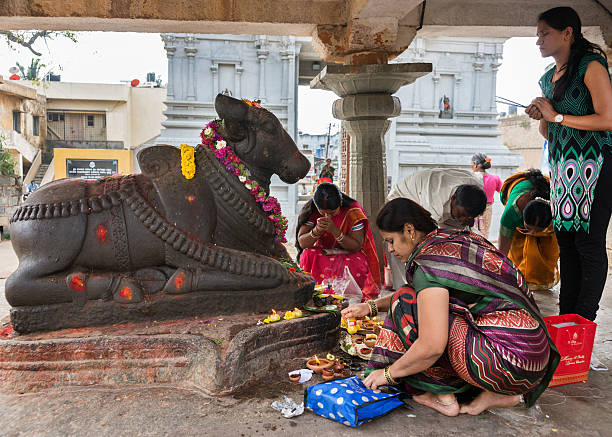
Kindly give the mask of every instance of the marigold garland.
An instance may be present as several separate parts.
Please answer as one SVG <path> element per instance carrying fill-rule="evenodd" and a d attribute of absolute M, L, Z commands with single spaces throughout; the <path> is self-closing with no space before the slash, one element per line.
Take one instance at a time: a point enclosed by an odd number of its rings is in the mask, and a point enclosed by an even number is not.
<path fill-rule="evenodd" d="M 245 99 L 241 99 L 250 106 L 261 108 L 261 100 L 253 99 L 254 100 Z"/>
<path fill-rule="evenodd" d="M 196 169 L 195 162 L 194 152 L 194 148 L 186 144 L 181 144 L 180 148 L 181 154 L 181 167 L 182 173 L 186 179 L 191 179 L 194 177 Z"/>
<path fill-rule="evenodd" d="M 267 195 L 264 189 L 259 185 L 257 181 L 251 178 L 251 174 L 247 167 L 227 144 L 223 137 L 217 133 L 221 120 L 215 120 L 208 123 L 201 133 L 202 144 L 211 149 L 220 163 L 225 167 L 228 172 L 233 173 L 244 186 L 248 189 L 262 209 L 268 214 L 268 218 L 273 224 L 275 228 L 275 242 L 286 243 L 287 219 L 283 216 L 280 204 L 275 197 Z M 257 102 L 246 102 L 252 106 L 257 106 L 250 104 Z"/>

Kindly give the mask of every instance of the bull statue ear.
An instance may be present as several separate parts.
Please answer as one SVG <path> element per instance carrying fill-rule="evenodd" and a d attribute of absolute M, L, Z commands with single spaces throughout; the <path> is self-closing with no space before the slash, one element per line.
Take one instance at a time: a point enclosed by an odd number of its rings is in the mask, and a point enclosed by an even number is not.
<path fill-rule="evenodd" d="M 247 137 L 247 127 L 249 106 L 241 100 L 222 94 L 218 94 L 215 99 L 215 109 L 220 118 L 224 121 L 224 126 L 229 140 L 236 141 L 240 141 Z"/>

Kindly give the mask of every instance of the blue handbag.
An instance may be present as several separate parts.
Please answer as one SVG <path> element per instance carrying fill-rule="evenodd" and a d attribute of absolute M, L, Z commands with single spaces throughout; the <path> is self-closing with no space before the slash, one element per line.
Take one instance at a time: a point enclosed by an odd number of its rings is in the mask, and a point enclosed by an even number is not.
<path fill-rule="evenodd" d="M 304 406 L 316 414 L 351 427 L 358 427 L 363 424 L 388 413 L 403 404 L 399 391 L 391 394 L 380 392 L 376 392 L 365 387 L 361 380 L 357 376 L 325 383 L 309 386 L 305 391 Z"/>

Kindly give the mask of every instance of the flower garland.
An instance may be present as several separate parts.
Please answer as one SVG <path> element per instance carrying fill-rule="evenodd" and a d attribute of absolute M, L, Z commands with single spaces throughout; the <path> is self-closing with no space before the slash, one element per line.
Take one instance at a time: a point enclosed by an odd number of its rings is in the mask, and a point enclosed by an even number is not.
<path fill-rule="evenodd" d="M 186 144 L 181 144 L 180 148 L 181 154 L 181 169 L 183 176 L 187 179 L 191 179 L 194 177 L 196 169 L 195 165 L 194 148 Z"/>
<path fill-rule="evenodd" d="M 211 149 L 220 163 L 225 167 L 227 171 L 234 174 L 238 179 L 251 193 L 259 205 L 268 215 L 268 219 L 271 220 L 275 228 L 275 242 L 286 243 L 287 219 L 282 215 L 281 206 L 276 198 L 266 194 L 265 190 L 253 179 L 251 179 L 251 174 L 247 167 L 227 144 L 223 137 L 217 133 L 221 120 L 215 120 L 208 123 L 201 133 L 202 144 Z"/>

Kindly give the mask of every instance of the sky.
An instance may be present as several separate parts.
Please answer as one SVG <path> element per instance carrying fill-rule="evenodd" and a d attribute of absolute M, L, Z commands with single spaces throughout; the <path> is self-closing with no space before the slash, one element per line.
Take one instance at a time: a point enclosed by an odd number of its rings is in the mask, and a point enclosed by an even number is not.
<path fill-rule="evenodd" d="M 71 82 L 110 83 L 128 82 L 135 78 L 144 83 L 147 73 L 154 72 L 161 78 L 164 85 L 167 80 L 167 60 L 160 34 L 101 32 L 77 32 L 78 43 L 62 38 L 37 45 L 36 50 L 43 52 L 42 61 L 45 65 L 43 71 L 61 74 L 62 81 Z M 535 38 L 511 38 L 505 42 L 503 58 L 497 77 L 497 95 L 502 96 L 525 105 L 541 94 L 538 84 L 538 80 L 547 65 L 553 62 L 552 58 L 542 59 L 536 45 Z M 305 86 L 300 86 L 298 90 L 298 129 L 313 134 L 326 133 L 329 122 L 333 124 L 332 132 L 338 128 L 340 122 L 332 117 L 331 106 L 337 98 L 331 91 L 312 90 Z M 17 61 L 26 67 L 34 55 L 25 48 L 11 50 L 4 42 L 0 42 L 0 74 L 6 78 L 10 76 L 9 70 Z M 507 111 L 507 105 L 498 105 L 498 111 Z"/>

